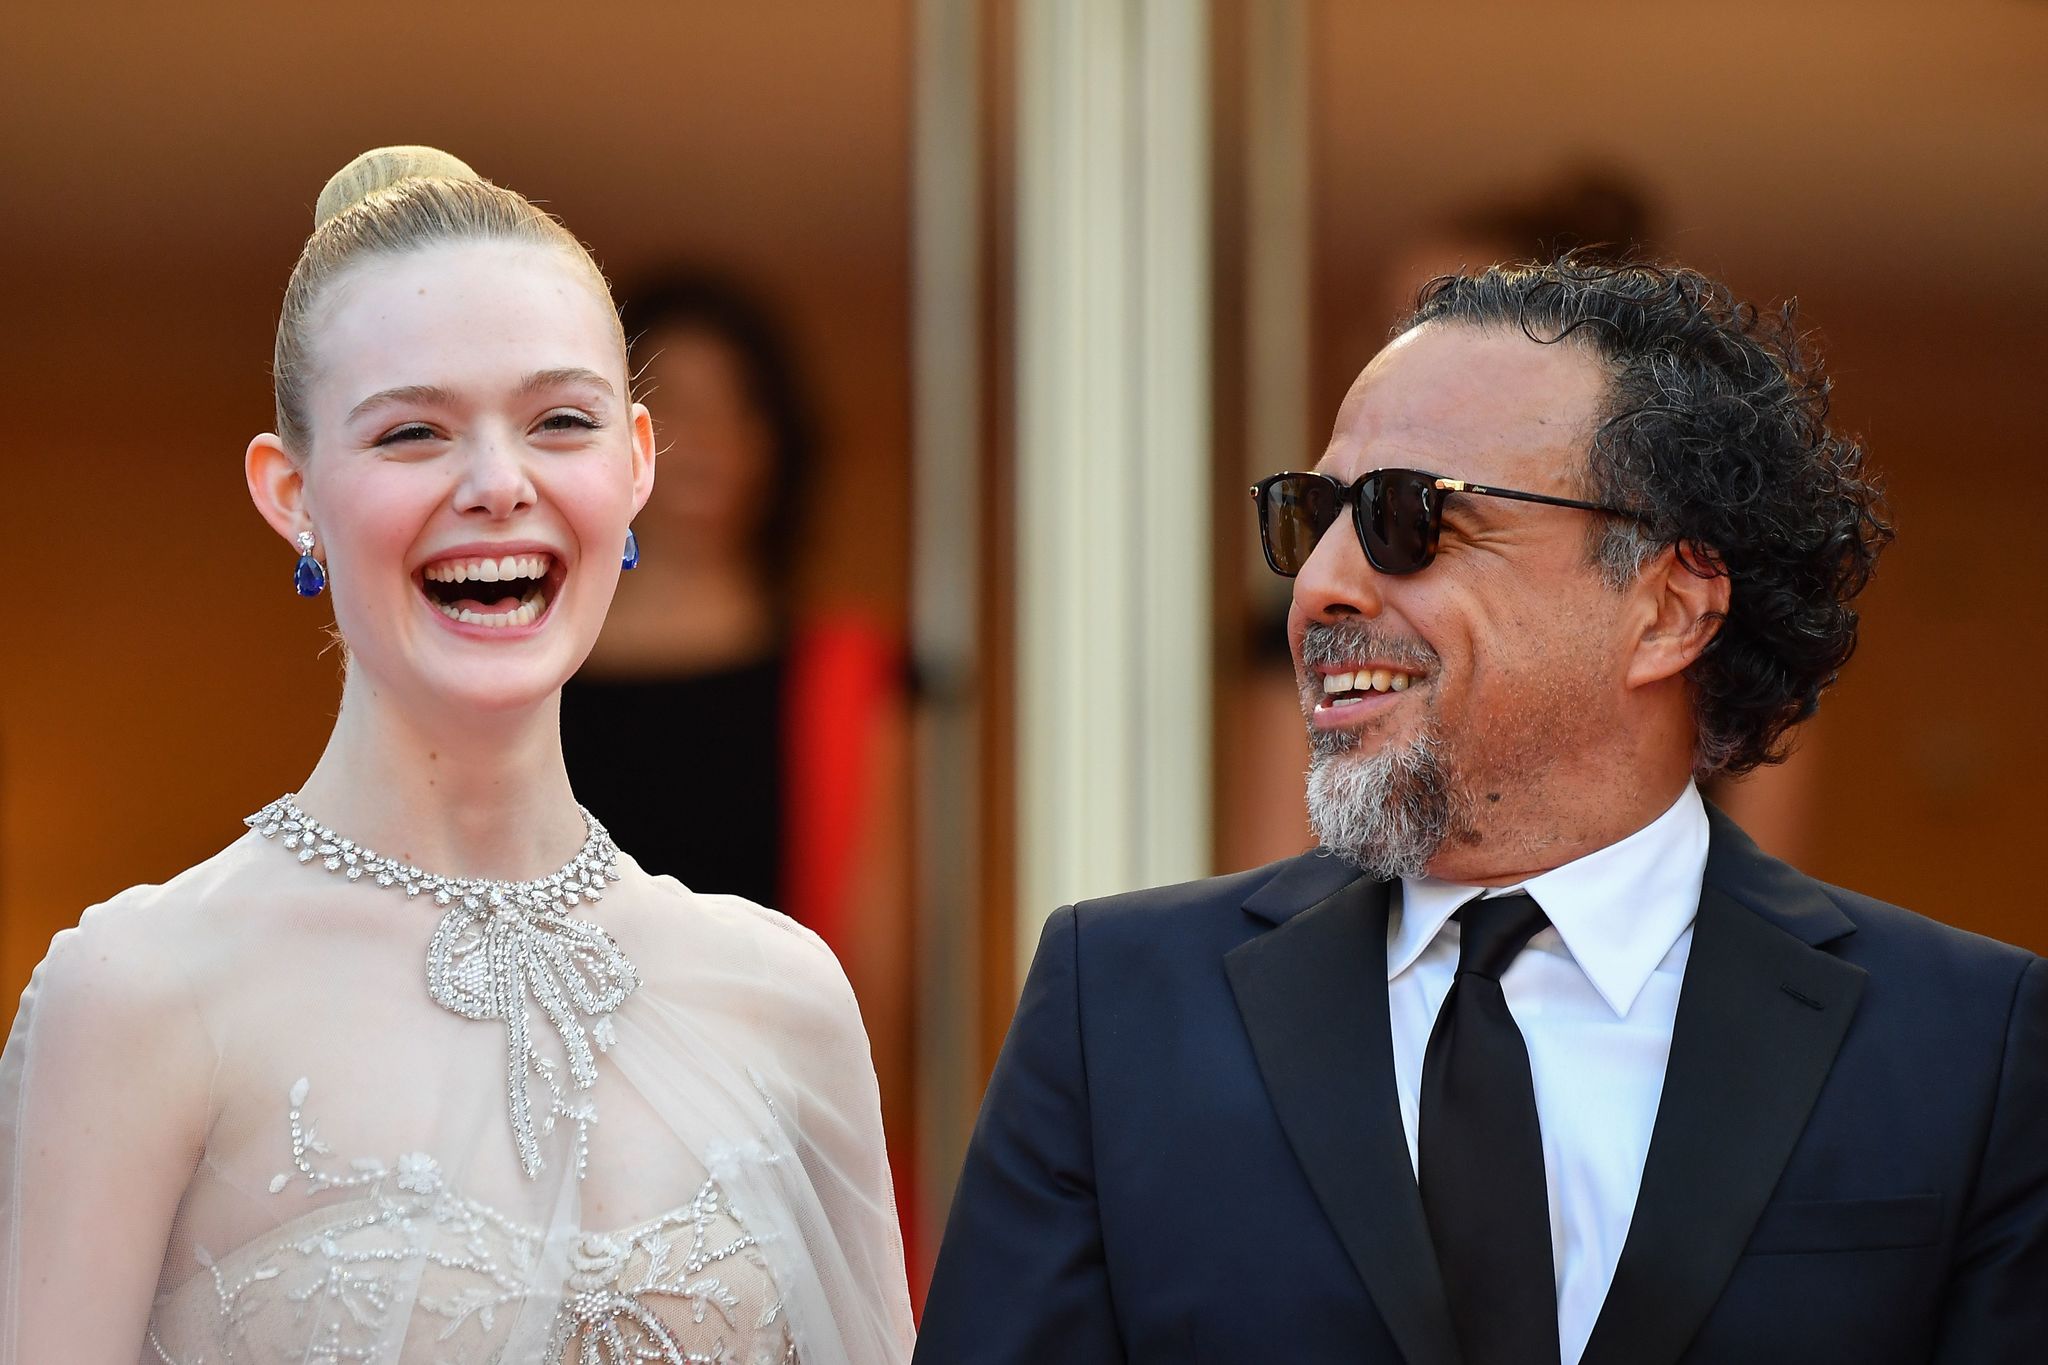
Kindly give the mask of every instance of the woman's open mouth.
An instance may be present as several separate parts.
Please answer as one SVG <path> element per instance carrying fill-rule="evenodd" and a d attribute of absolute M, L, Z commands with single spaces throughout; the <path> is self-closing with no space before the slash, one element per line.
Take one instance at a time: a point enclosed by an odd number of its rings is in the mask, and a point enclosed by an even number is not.
<path fill-rule="evenodd" d="M 429 605 L 454 622 L 491 629 L 529 627 L 544 615 L 551 600 L 558 596 L 564 573 L 557 558 L 543 551 L 500 556 L 460 556 L 433 561 L 421 568 L 418 585 Z"/>

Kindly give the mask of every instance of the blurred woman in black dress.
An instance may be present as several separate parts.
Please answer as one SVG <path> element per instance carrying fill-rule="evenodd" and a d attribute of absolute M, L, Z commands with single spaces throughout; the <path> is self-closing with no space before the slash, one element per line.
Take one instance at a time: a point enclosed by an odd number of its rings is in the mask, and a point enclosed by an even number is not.
<path fill-rule="evenodd" d="M 817 425 L 790 341 L 772 313 L 747 291 L 720 276 L 680 272 L 621 289 L 621 312 L 639 390 L 659 400 L 660 478 L 636 525 L 639 567 L 623 576 L 596 650 L 562 694 L 564 756 L 580 797 L 650 872 L 671 874 L 697 892 L 731 892 L 782 910 L 819 933 L 838 953 L 866 1012 L 892 1148 L 905 1163 L 909 1117 L 907 733 L 902 642 L 892 630 L 852 613 L 799 610 L 794 575 L 816 475 Z"/>
<path fill-rule="evenodd" d="M 785 773 L 781 741 L 794 643 L 788 589 L 799 498 L 815 448 L 813 423 L 786 343 L 758 303 L 715 276 L 680 276 L 655 282 L 627 296 L 622 311 L 639 388 L 661 394 L 661 479 L 635 527 L 645 558 L 621 583 L 607 627 L 588 663 L 564 691 L 562 722 L 567 761 L 586 803 L 653 872 L 673 874 L 696 890 L 733 893 L 805 917 L 784 895 Z"/>

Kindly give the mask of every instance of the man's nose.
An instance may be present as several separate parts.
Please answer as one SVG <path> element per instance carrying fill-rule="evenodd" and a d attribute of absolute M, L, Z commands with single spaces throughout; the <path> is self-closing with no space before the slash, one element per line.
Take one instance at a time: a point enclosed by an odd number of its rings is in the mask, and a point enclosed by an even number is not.
<path fill-rule="evenodd" d="M 1324 533 L 1292 585 L 1295 608 L 1309 621 L 1326 621 L 1354 617 L 1375 618 L 1383 612 L 1383 576 L 1371 566 L 1348 517 L 1341 517 Z"/>

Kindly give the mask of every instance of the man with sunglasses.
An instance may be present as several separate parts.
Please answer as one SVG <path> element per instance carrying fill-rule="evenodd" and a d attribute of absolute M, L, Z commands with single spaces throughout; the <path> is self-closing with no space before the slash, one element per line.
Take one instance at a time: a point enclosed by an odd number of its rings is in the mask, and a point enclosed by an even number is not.
<path fill-rule="evenodd" d="M 1695 272 L 1567 261 L 1442 280 L 1349 392 L 1317 469 L 1276 475 L 1254 489 L 1264 554 L 1294 584 L 1290 634 L 1312 745 L 1308 800 L 1319 851 L 1251 872 L 1063 908 L 1050 918 L 977 1125 L 926 1307 L 920 1362 L 1405 1362 L 1409 1365 L 1661 1365 L 1666 1362 L 2040 1362 L 2048 1341 L 2048 966 L 2035 956 L 1814 881 L 1768 857 L 1698 795 L 1695 779 L 1769 762 L 1852 653 L 1858 595 L 1890 533 L 1857 445 L 1826 427 L 1826 385 L 1786 317 L 1767 320 Z"/>

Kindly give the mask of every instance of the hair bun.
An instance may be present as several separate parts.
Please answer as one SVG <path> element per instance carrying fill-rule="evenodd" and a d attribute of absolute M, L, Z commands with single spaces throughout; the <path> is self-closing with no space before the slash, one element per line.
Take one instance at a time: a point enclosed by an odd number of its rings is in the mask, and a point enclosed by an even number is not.
<path fill-rule="evenodd" d="M 390 146 L 363 152 L 338 171 L 325 184 L 315 204 L 314 223 L 316 230 L 329 220 L 376 192 L 404 180 L 418 177 L 476 181 L 483 178 L 468 165 L 449 153 L 428 146 Z"/>

